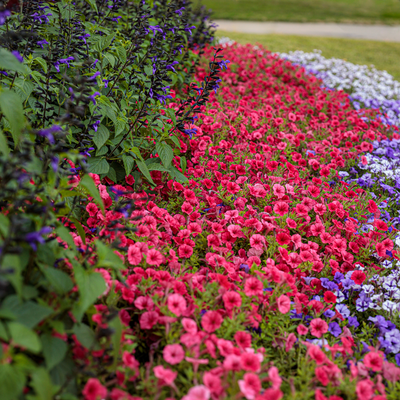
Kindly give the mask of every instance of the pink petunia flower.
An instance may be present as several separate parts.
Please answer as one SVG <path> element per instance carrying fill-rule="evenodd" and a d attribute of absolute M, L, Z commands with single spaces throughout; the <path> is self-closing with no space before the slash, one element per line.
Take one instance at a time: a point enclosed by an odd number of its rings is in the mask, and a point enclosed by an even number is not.
<path fill-rule="evenodd" d="M 152 265 L 159 266 L 164 262 L 164 258 L 162 254 L 158 251 L 154 249 L 150 249 L 147 254 L 147 256 L 146 260 L 147 264 Z"/>
<path fill-rule="evenodd" d="M 168 298 L 167 302 L 169 311 L 178 316 L 181 316 L 182 314 L 186 309 L 186 301 L 182 295 L 178 294 L 171 294 Z"/>
<path fill-rule="evenodd" d="M 153 368 L 153 370 L 155 375 L 159 380 L 159 385 L 162 386 L 172 386 L 176 378 L 178 373 L 171 370 L 162 366 L 163 365 L 160 365 Z"/>
<path fill-rule="evenodd" d="M 257 395 L 258 395 L 261 389 L 261 383 L 259 378 L 256 374 L 252 373 L 246 373 L 243 378 L 245 379 L 238 381 L 239 387 L 244 396 L 247 400 L 254 400 L 256 396 Z"/>
<path fill-rule="evenodd" d="M 101 384 L 97 378 L 90 378 L 86 384 L 82 392 L 82 393 L 85 398 L 85 400 L 102 400 L 106 398 L 107 394 L 107 388 L 102 385 Z"/>
<path fill-rule="evenodd" d="M 180 344 L 171 344 L 173 345 L 168 345 L 164 347 L 163 354 L 164 360 L 168 363 L 172 365 L 178 364 L 183 360 L 185 356 L 185 352 Z"/>
<path fill-rule="evenodd" d="M 203 328 L 206 332 L 211 333 L 219 329 L 223 321 L 223 319 L 221 315 L 216 311 L 207 311 L 203 317 L 202 316 L 201 324 Z"/>
<path fill-rule="evenodd" d="M 285 295 L 281 295 L 277 300 L 278 310 L 283 314 L 289 313 L 291 305 L 290 303 L 290 299 L 289 297 Z"/>
<path fill-rule="evenodd" d="M 321 336 L 327 332 L 328 332 L 328 325 L 325 321 L 320 318 L 316 318 L 311 321 L 310 326 L 311 334 L 318 338 L 323 337 Z"/>

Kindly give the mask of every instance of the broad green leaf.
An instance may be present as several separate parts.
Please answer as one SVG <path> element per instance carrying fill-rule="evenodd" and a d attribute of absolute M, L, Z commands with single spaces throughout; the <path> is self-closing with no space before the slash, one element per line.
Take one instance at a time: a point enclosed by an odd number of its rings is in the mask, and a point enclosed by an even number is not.
<path fill-rule="evenodd" d="M 104 267 L 116 269 L 124 269 L 125 267 L 122 261 L 118 255 L 114 253 L 112 249 L 103 243 L 99 240 L 95 241 L 96 247 L 96 252 L 98 257 L 98 261 L 96 265 L 99 267 Z"/>
<path fill-rule="evenodd" d="M 104 293 L 106 289 L 106 285 L 104 280 L 101 274 L 96 272 L 92 272 L 84 270 L 80 265 L 75 264 L 74 267 L 75 277 L 77 284 L 80 296 L 78 303 L 75 303 L 74 310 L 73 312 L 77 320 L 80 322 L 84 314 L 91 305 L 93 305 L 96 299 Z"/>
<path fill-rule="evenodd" d="M 109 170 L 107 174 L 107 177 L 112 181 L 115 183 L 117 182 L 117 176 L 116 172 L 114 168 L 110 166 Z"/>
<path fill-rule="evenodd" d="M 172 166 L 169 169 L 169 170 L 171 177 L 182 183 L 184 183 L 188 182 L 188 178 L 183 175 L 178 169 Z"/>
<path fill-rule="evenodd" d="M 79 185 L 82 186 L 87 189 L 89 193 L 94 200 L 100 207 L 102 209 L 103 213 L 105 212 L 104 205 L 98 189 L 95 184 L 92 178 L 88 175 L 84 175 L 81 180 Z"/>
<path fill-rule="evenodd" d="M 124 153 L 122 157 L 123 161 L 126 175 L 128 176 L 131 172 L 133 168 L 134 164 L 134 160 L 133 157 L 129 156 L 125 154 Z"/>
<path fill-rule="evenodd" d="M 118 46 L 116 49 L 117 54 L 119 59 L 122 63 L 125 63 L 127 60 L 127 56 L 126 49 L 122 46 Z"/>
<path fill-rule="evenodd" d="M 148 166 L 149 171 L 156 171 L 169 172 L 169 169 L 165 168 L 163 165 L 156 163 L 152 163 L 148 165 Z"/>
<path fill-rule="evenodd" d="M 155 184 L 152 179 L 150 173 L 147 166 L 144 161 L 139 160 L 135 160 L 137 165 L 139 169 L 146 178 L 151 184 L 155 186 Z"/>
<path fill-rule="evenodd" d="M 3 235 L 7 235 L 7 234 L 9 230 L 10 222 L 8 218 L 8 217 L 3 214 L 0 214 L 0 233 Z"/>
<path fill-rule="evenodd" d="M 38 400 L 53 400 L 53 394 L 54 388 L 47 370 L 43 368 L 36 368 L 32 375 L 32 385 L 37 395 Z"/>
<path fill-rule="evenodd" d="M 101 43 L 102 49 L 100 50 L 105 50 L 106 48 L 110 46 L 111 43 L 115 36 L 115 34 L 111 34 L 107 36 L 102 38 Z"/>
<path fill-rule="evenodd" d="M 4 48 L 0 48 L 0 69 L 9 70 L 26 74 L 30 72 L 30 69 L 24 64 L 18 61 L 16 57 L 10 52 Z"/>
<path fill-rule="evenodd" d="M 63 360 L 66 354 L 68 349 L 68 345 L 61 339 L 57 337 L 55 337 L 50 334 L 45 334 L 41 336 L 41 341 L 43 350 L 43 354 L 45 359 L 48 370 L 50 370 L 58 364 Z"/>
<path fill-rule="evenodd" d="M 34 353 L 38 353 L 41 349 L 41 343 L 37 334 L 32 330 L 28 328 L 20 323 L 16 322 L 10 322 L 7 324 L 13 343 L 25 348 L 29 351 Z"/>
<path fill-rule="evenodd" d="M 65 294 L 69 292 L 74 286 L 72 281 L 69 275 L 65 272 L 55 268 L 46 266 L 40 263 L 38 265 L 48 281 L 54 288 L 57 293 L 61 294 Z"/>
<path fill-rule="evenodd" d="M 89 326 L 83 323 L 79 324 L 75 324 L 73 330 L 73 331 L 76 336 L 78 340 L 85 348 L 90 349 L 95 345 L 96 339 L 95 333 L 93 331 Z"/>
<path fill-rule="evenodd" d="M 171 140 L 181 149 L 180 141 L 179 140 L 175 135 L 172 135 L 167 138 Z"/>
<path fill-rule="evenodd" d="M 22 104 L 20 97 L 13 91 L 7 89 L 3 89 L 0 93 L 0 106 L 1 110 L 9 122 L 11 127 L 11 131 L 15 144 L 17 144 L 23 128 L 24 126 L 24 116 Z"/>
<path fill-rule="evenodd" d="M 9 340 L 9 336 L 5 327 L 5 325 L 4 323 L 0 321 L 0 339 L 1 339 L 8 342 Z"/>
<path fill-rule="evenodd" d="M 86 234 L 84 229 L 82 225 L 76 218 L 70 217 L 71 222 L 74 224 L 81 238 L 84 245 L 86 244 Z"/>
<path fill-rule="evenodd" d="M 144 67 L 144 71 L 147 76 L 149 76 L 153 75 L 153 67 L 150 65 Z"/>
<path fill-rule="evenodd" d="M 183 172 L 184 173 L 185 173 L 187 166 L 187 161 L 185 156 L 181 156 L 180 159 L 180 165 Z"/>
<path fill-rule="evenodd" d="M 140 160 L 144 161 L 139 149 L 136 147 L 134 146 L 130 148 L 130 151 L 138 157 L 139 157 Z"/>
<path fill-rule="evenodd" d="M 98 128 L 97 132 L 95 132 L 93 136 L 93 140 L 97 148 L 100 149 L 106 142 L 109 139 L 110 133 L 107 127 L 106 127 L 102 124 L 100 124 Z"/>
<path fill-rule="evenodd" d="M 94 173 L 99 175 L 106 174 L 108 173 L 109 169 L 109 164 L 106 159 L 99 157 L 90 157 L 88 161 L 88 164 L 89 172 Z"/>
<path fill-rule="evenodd" d="M 104 56 L 108 61 L 113 68 L 115 67 L 115 58 L 112 54 L 108 53 L 107 53 L 105 54 L 104 55 Z"/>
<path fill-rule="evenodd" d="M 16 400 L 21 395 L 25 385 L 26 377 L 20 369 L 13 365 L 9 364 L 0 364 L 0 380 L 1 400 Z"/>
<path fill-rule="evenodd" d="M 122 334 L 123 328 L 121 320 L 120 319 L 118 314 L 116 317 L 109 322 L 109 327 L 113 329 L 114 333 L 112 334 L 112 338 L 111 338 L 113 346 L 114 366 L 115 367 L 117 363 L 119 358 L 119 354 L 122 340 Z"/>
<path fill-rule="evenodd" d="M 70 247 L 75 248 L 75 246 L 73 238 L 71 235 L 69 230 L 64 226 L 60 226 L 56 228 L 56 232 L 59 237 L 70 246 Z"/>
<path fill-rule="evenodd" d="M 174 157 L 173 150 L 169 145 L 164 142 L 161 143 L 157 142 L 156 145 L 156 150 L 163 164 L 166 168 L 169 168 Z"/>
<path fill-rule="evenodd" d="M 21 302 L 17 296 L 13 295 L 8 297 L 4 303 L 2 307 L 3 308 L 13 313 L 16 318 L 16 322 L 20 323 L 31 329 L 33 328 L 42 321 L 49 316 L 54 312 L 52 308 L 43 306 L 32 301 Z"/>
<path fill-rule="evenodd" d="M 7 156 L 10 152 L 10 150 L 8 144 L 7 139 L 2 130 L 0 128 L 0 151 L 3 155 Z"/>
<path fill-rule="evenodd" d="M 47 67 L 47 62 L 41 57 L 37 57 L 32 61 L 35 62 L 39 63 L 42 67 L 45 73 L 47 74 L 48 66 Z"/>
<path fill-rule="evenodd" d="M 96 5 L 96 0 L 86 0 L 86 1 L 92 8 L 93 9 L 97 12 L 98 12 L 97 3 Z"/>

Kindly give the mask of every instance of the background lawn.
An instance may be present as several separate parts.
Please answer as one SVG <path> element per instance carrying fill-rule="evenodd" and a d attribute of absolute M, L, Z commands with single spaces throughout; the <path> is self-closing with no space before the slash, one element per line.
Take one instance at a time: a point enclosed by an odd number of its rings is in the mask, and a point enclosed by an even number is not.
<path fill-rule="evenodd" d="M 356 64 L 374 65 L 378 70 L 386 70 L 398 80 L 400 80 L 400 43 L 362 40 L 298 36 L 272 34 L 268 35 L 264 35 L 244 34 L 231 32 L 217 31 L 217 37 L 228 37 L 231 39 L 243 44 L 249 43 L 253 44 L 260 43 L 268 49 L 274 52 L 287 52 L 293 50 L 302 50 L 307 52 L 311 52 L 315 49 L 321 50 L 324 57 L 329 58 L 341 58 Z"/>
<path fill-rule="evenodd" d="M 282 21 L 315 22 L 319 21 L 330 22 L 382 23 L 389 24 L 400 24 L 400 0 L 203 0 L 202 3 L 213 10 L 213 19 L 220 19 L 246 20 L 263 21 Z"/>

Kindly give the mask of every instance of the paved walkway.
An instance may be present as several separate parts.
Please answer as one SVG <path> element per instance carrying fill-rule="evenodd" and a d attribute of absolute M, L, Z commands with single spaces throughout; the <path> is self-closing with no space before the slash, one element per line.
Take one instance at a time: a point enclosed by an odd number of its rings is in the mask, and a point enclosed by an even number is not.
<path fill-rule="evenodd" d="M 214 22 L 218 25 L 218 29 L 226 31 L 255 34 L 285 34 L 307 36 L 334 37 L 340 38 L 363 39 L 382 41 L 400 42 L 400 25 L 395 26 L 377 25 L 362 25 L 350 24 L 328 23 L 301 23 L 279 22 L 261 22 L 241 21 L 215 20 Z"/>

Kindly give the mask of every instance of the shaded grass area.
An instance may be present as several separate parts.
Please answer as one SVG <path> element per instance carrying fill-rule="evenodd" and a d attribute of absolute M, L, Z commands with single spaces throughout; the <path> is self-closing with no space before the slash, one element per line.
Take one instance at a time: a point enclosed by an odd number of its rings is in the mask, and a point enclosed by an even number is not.
<path fill-rule="evenodd" d="M 311 52 L 315 49 L 321 50 L 324 57 L 329 58 L 341 58 L 356 64 L 374 65 L 378 70 L 386 70 L 398 80 L 400 80 L 400 43 L 390 42 L 383 42 L 364 40 L 314 37 L 270 34 L 266 35 L 246 34 L 231 32 L 217 31 L 217 37 L 227 37 L 242 44 L 250 43 L 253 44 L 260 43 L 272 52 L 285 52 L 297 50 L 302 50 L 307 52 Z"/>
<path fill-rule="evenodd" d="M 270 21 L 327 22 L 383 23 L 388 24 L 396 24 L 400 23 L 400 0 L 203 0 L 202 3 L 213 10 L 213 19 L 220 19 Z"/>

